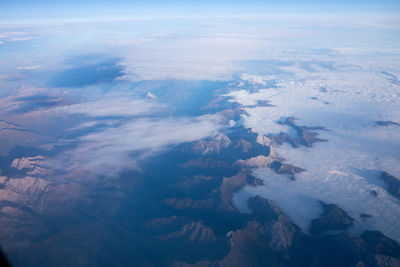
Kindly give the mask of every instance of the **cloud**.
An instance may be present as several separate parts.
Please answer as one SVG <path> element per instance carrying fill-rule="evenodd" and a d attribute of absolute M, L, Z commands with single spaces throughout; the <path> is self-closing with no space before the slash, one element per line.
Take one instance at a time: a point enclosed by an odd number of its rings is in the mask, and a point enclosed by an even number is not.
<path fill-rule="evenodd" d="M 287 144 L 276 147 L 277 152 L 289 163 L 307 170 L 296 175 L 296 180 L 292 181 L 267 169 L 254 169 L 254 175 L 264 181 L 265 185 L 257 187 L 247 187 L 235 195 L 234 202 L 243 211 L 248 211 L 246 200 L 251 196 L 258 194 L 275 202 L 301 227 L 306 228 L 312 218 L 318 217 L 321 211 L 317 200 L 340 205 L 357 223 L 352 231 L 359 232 L 369 229 L 379 230 L 396 240 L 400 240 L 400 234 L 396 226 L 400 221 L 400 203 L 386 191 L 384 187 L 379 185 L 378 177 L 364 174 L 385 171 L 400 178 L 400 138 L 400 128 L 392 126 L 390 128 L 376 126 L 375 121 L 382 120 L 398 121 L 400 117 L 398 86 L 387 79 L 381 72 L 384 67 L 399 71 L 394 59 L 381 58 L 380 65 L 371 66 L 367 56 L 357 59 L 356 64 L 364 67 L 350 69 L 343 62 L 348 55 L 337 55 L 335 62 L 336 68 L 307 70 L 298 65 L 284 66 L 285 71 L 293 73 L 293 76 L 286 76 L 283 80 L 276 74 L 277 88 L 264 88 L 252 94 L 242 89 L 229 94 L 235 102 L 242 104 L 246 113 L 242 116 L 245 127 L 250 127 L 261 133 L 266 135 L 289 131 L 288 126 L 278 124 L 280 118 L 293 116 L 300 119 L 295 122 L 299 125 L 326 127 L 327 131 L 319 131 L 319 137 L 328 141 L 314 144 L 312 148 L 294 148 Z M 257 101 L 266 101 L 275 106 L 265 107 L 254 107 Z M 362 212 L 373 216 L 364 221 L 359 218 Z M 373 197 L 372 191 L 377 191 L 378 197 Z M 263 77 L 258 77 L 257 82 L 262 82 Z"/>
<path fill-rule="evenodd" d="M 121 47 L 126 53 L 121 62 L 125 67 L 123 78 L 134 81 L 141 80 L 166 80 L 170 79 L 187 80 L 226 80 L 231 78 L 233 74 L 241 68 L 234 62 L 241 60 L 257 59 L 263 49 L 269 45 L 269 41 L 259 37 L 243 38 L 242 34 L 234 34 L 220 35 L 205 33 L 206 27 L 202 28 L 200 24 L 195 26 L 198 28 L 199 33 L 194 36 L 192 32 L 185 35 L 179 38 L 175 38 L 168 36 L 149 37 L 145 42 L 138 42 L 134 39 L 129 43 L 124 42 L 127 40 L 114 40 L 112 45 Z"/>
<path fill-rule="evenodd" d="M 9 40 L 14 42 L 21 41 L 26 41 L 36 39 L 32 37 L 18 37 L 16 38 L 10 38 Z"/>
<path fill-rule="evenodd" d="M 93 100 L 80 103 L 67 105 L 51 109 L 55 113 L 74 115 L 85 115 L 83 123 L 81 118 L 78 125 L 68 128 L 70 132 L 79 133 L 70 141 L 76 144 L 74 148 L 64 152 L 55 160 L 54 164 L 57 168 L 86 171 L 95 175 L 116 176 L 122 169 L 139 169 L 142 162 L 146 159 L 156 154 L 161 153 L 173 145 L 196 140 L 209 136 L 218 128 L 216 116 L 206 115 L 195 117 L 174 117 L 166 116 L 171 108 L 167 105 L 148 98 L 133 98 L 129 96 L 122 97 L 119 93 L 102 95 L 101 99 Z"/>
<path fill-rule="evenodd" d="M 69 105 L 55 109 L 55 111 L 64 112 L 72 114 L 84 114 L 92 117 L 96 117 L 127 116 L 139 116 L 154 114 L 163 110 L 166 108 L 166 105 L 152 101 L 141 99 L 134 99 L 119 97 L 111 97 L 103 96 L 106 98 L 101 100 L 91 101 L 87 101 L 82 103 Z"/>
<path fill-rule="evenodd" d="M 132 120 L 122 125 L 108 128 L 103 131 L 91 133 L 79 138 L 80 142 L 77 148 L 66 152 L 63 156 L 71 167 L 75 168 L 78 166 L 83 169 L 88 170 L 94 173 L 109 176 L 115 176 L 120 171 L 124 169 L 140 169 L 140 163 L 147 158 L 163 151 L 172 145 L 197 140 L 210 135 L 218 128 L 212 116 L 207 115 L 193 118 L 143 118 Z"/>
<path fill-rule="evenodd" d="M 36 38 L 32 37 L 30 33 L 22 32 L 11 32 L 13 31 L 7 32 L 7 31 L 0 34 L 0 39 L 14 42 L 30 40 L 34 39 Z"/>
<path fill-rule="evenodd" d="M 40 69 L 43 67 L 40 65 L 32 65 L 30 66 L 26 66 L 18 67 L 15 69 L 22 70 L 35 70 Z"/>
<path fill-rule="evenodd" d="M 0 98 L 0 104 L 2 105 L 3 109 L 1 113 L 5 112 L 10 113 L 27 113 L 33 111 L 44 111 L 49 112 L 49 109 L 53 107 L 60 106 L 68 104 L 65 98 L 66 93 L 61 92 L 56 90 L 50 90 L 46 88 L 40 88 L 32 86 L 20 86 L 18 89 L 14 90 L 6 97 Z"/>

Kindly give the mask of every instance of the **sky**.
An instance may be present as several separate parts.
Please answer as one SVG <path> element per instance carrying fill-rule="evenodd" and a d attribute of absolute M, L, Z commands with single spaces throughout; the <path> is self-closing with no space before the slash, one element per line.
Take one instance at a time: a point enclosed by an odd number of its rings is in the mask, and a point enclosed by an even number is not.
<path fill-rule="evenodd" d="M 186 0 L 173 0 L 169 1 L 155 0 L 142 1 L 132 0 L 115 0 L 111 1 L 99 0 L 71 0 L 67 1 L 39 0 L 34 1 L 28 0 L 0 0 L 0 23 L 28 22 L 27 21 L 37 22 L 57 20 L 89 19 L 130 19 L 152 17 L 200 16 L 250 16 L 248 15 L 260 16 L 268 14 L 346 14 L 388 14 L 395 15 L 400 13 L 400 1 L 396 0 L 350 0 L 346 1 L 342 0 L 333 1 L 319 0 L 306 0 L 302 1 L 296 0 L 283 0 L 279 1 L 271 0 L 250 0 L 246 1 L 232 0 L 206 0 L 202 1 Z"/>

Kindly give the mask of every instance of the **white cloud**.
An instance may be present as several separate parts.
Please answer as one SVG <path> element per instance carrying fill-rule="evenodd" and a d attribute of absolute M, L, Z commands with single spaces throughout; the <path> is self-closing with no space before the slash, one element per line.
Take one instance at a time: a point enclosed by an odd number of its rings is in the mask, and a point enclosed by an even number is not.
<path fill-rule="evenodd" d="M 36 39 L 32 37 L 20 37 L 16 38 L 11 38 L 8 40 L 16 42 L 19 41 L 26 41 Z"/>
<path fill-rule="evenodd" d="M 160 119 L 144 118 L 133 120 L 120 126 L 112 127 L 100 132 L 91 133 L 80 138 L 82 142 L 77 148 L 69 151 L 64 156 L 68 159 L 68 163 L 72 165 L 76 168 L 77 164 L 83 169 L 87 169 L 97 174 L 113 176 L 123 169 L 140 169 L 140 163 L 145 159 L 157 153 L 161 152 L 169 146 L 200 139 L 210 135 L 218 128 L 212 116 L 202 116 L 193 118 L 174 118 Z"/>
<path fill-rule="evenodd" d="M 109 97 L 105 96 L 104 95 L 105 99 L 94 101 L 89 101 L 77 104 L 73 104 L 55 109 L 57 111 L 63 112 L 67 112 L 73 114 L 85 114 L 89 116 L 97 117 L 106 116 L 131 116 L 146 115 L 153 114 L 165 109 L 165 105 L 147 100 L 141 99 L 131 99 L 127 97 Z"/>
<path fill-rule="evenodd" d="M 35 70 L 40 69 L 43 67 L 40 65 L 32 65 L 30 66 L 26 66 L 18 67 L 15 69 L 22 70 Z"/>
<path fill-rule="evenodd" d="M 338 204 L 357 221 L 353 230 L 357 232 L 368 229 L 376 229 L 399 241 L 400 235 L 397 225 L 400 221 L 400 208 L 399 201 L 385 191 L 377 176 L 381 169 L 400 178 L 400 126 L 377 127 L 374 121 L 383 120 L 400 121 L 400 103 L 399 86 L 392 83 L 380 74 L 383 65 L 389 66 L 392 72 L 397 73 L 395 58 L 383 58 L 379 64 L 371 65 L 368 56 L 363 60 L 359 57 L 356 64 L 364 67 L 356 69 L 340 68 L 335 70 L 319 69 L 315 72 L 305 70 L 295 66 L 284 68 L 293 73 L 293 77 L 281 80 L 277 77 L 278 88 L 264 89 L 252 94 L 245 91 L 236 91 L 231 93 L 233 100 L 242 104 L 248 115 L 243 115 L 245 126 L 253 128 L 264 134 L 272 134 L 289 131 L 289 127 L 275 123 L 281 118 L 292 116 L 300 118 L 295 122 L 299 125 L 327 127 L 327 131 L 319 131 L 319 137 L 329 141 L 314 144 L 312 148 L 301 147 L 295 149 L 287 144 L 277 147 L 277 152 L 291 164 L 307 170 L 296 175 L 296 180 L 292 181 L 267 169 L 255 169 L 254 174 L 265 181 L 265 185 L 255 188 L 249 186 L 236 194 L 234 200 L 237 206 L 244 211 L 248 211 L 245 200 L 250 196 L 258 194 L 275 201 L 299 226 L 306 228 L 311 219 L 317 217 L 322 212 L 317 200 Z M 258 100 L 269 100 L 274 107 L 252 107 Z M 363 212 L 373 217 L 363 222 L 359 216 Z M 341 65 L 341 57 L 335 59 L 337 67 Z M 372 197 L 371 190 L 378 192 L 378 197 Z M 328 89 L 322 92 L 321 87 Z"/>

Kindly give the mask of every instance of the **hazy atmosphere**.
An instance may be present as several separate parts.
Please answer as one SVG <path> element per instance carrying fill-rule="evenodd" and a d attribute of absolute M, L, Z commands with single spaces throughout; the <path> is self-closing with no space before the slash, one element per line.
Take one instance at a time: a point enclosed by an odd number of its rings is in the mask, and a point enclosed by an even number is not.
<path fill-rule="evenodd" d="M 0 247 L 9 266 L 358 266 L 400 266 L 400 5 L 398 1 L 200 1 L 90 1 L 5 0 L 0 3 Z"/>

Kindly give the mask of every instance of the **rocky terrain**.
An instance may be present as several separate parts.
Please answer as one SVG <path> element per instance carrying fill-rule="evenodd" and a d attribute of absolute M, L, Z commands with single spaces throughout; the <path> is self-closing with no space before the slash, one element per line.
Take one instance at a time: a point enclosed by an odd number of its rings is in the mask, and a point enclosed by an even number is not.
<path fill-rule="evenodd" d="M 376 121 L 376 123 L 375 121 L 376 125 L 381 126 L 400 126 L 400 123 L 392 121 Z"/>
<path fill-rule="evenodd" d="M 382 172 L 379 178 L 385 182 L 388 188 L 388 192 L 398 199 L 400 199 L 400 179 L 397 178 L 385 172 Z"/>
<path fill-rule="evenodd" d="M 240 121 L 244 112 L 239 104 L 230 102 L 223 95 L 226 91 L 226 84 L 218 83 L 219 90 L 213 89 L 202 106 L 183 105 L 172 113 L 179 116 L 195 109 L 199 115 L 212 114 L 220 127 L 207 137 L 171 145 L 157 153 L 140 161 L 140 168 L 125 168 L 112 177 L 91 173 L 90 166 L 80 166 L 76 161 L 68 164 L 69 169 L 61 169 L 62 163 L 56 160 L 67 161 L 70 154 L 62 154 L 79 145 L 79 142 L 65 145 L 61 142 L 47 149 L 32 147 L 32 143 L 21 143 L 21 147 L 12 145 L 2 152 L 0 182 L 0 236 L 4 251 L 13 266 L 240 266 L 400 266 L 400 249 L 398 243 L 378 231 L 366 231 L 356 235 L 352 229 L 355 221 L 337 204 L 320 201 L 321 214 L 312 220 L 308 228 L 301 228 L 272 200 L 258 196 L 250 197 L 247 203 L 250 212 L 241 212 L 233 202 L 233 196 L 246 186 L 256 188 L 265 182 L 253 175 L 253 169 L 270 170 L 284 180 L 294 184 L 298 175 L 308 171 L 284 159 L 278 152 L 281 145 L 288 144 L 293 148 L 310 148 L 317 142 L 327 142 L 318 136 L 320 131 L 329 131 L 323 127 L 298 126 L 294 117 L 285 117 L 278 123 L 290 127 L 291 132 L 274 135 L 264 135 L 251 128 L 246 128 Z M 379 178 L 386 183 L 388 192 L 399 198 L 399 179 L 383 171 Z M 178 94 L 171 85 L 160 89 L 155 85 L 151 94 L 159 99 L 169 98 L 168 93 Z M 64 133 L 67 141 L 88 131 L 100 131 L 105 124 L 92 128 Z M 20 127 L 2 122 L 3 138 L 7 139 L 11 131 L 22 131 Z M 257 92 L 260 86 L 256 84 L 248 84 L 250 91 Z M 256 104 L 262 107 L 274 108 L 265 100 Z M 362 212 L 359 219 L 367 221 L 372 216 Z M 136 86 L 148 90 L 148 81 Z M 197 102 L 188 95 L 185 100 Z M 18 132 L 15 138 L 22 138 Z M 106 118 L 100 117 L 101 124 Z"/>
<path fill-rule="evenodd" d="M 312 221 L 310 227 L 310 233 L 313 235 L 321 235 L 324 231 L 341 230 L 346 230 L 353 225 L 353 219 L 346 214 L 340 207 L 334 204 L 327 204 L 320 202 L 323 208 L 323 212 L 319 218 Z"/>
<path fill-rule="evenodd" d="M 315 130 L 326 130 L 322 127 L 317 127 L 299 126 L 295 124 L 296 117 L 289 117 L 279 122 L 279 124 L 283 125 L 287 125 L 291 127 L 297 135 L 293 137 L 286 133 L 281 133 L 278 135 L 270 138 L 279 144 L 287 143 L 291 144 L 294 148 L 301 146 L 312 147 L 312 144 L 316 142 L 322 142 L 327 141 L 323 139 L 317 138 L 318 134 Z"/>
<path fill-rule="evenodd" d="M 23 157 L 10 160 L 10 167 L 16 171 L 16 178 L 2 176 L 0 194 L 1 200 L 2 236 L 10 241 L 25 240 L 17 234 L 22 234 L 21 225 L 27 230 L 46 224 L 45 230 L 30 232 L 30 243 L 19 243 L 14 247 L 7 247 L 6 254 L 22 253 L 26 256 L 18 261 L 14 256 L 12 263 L 18 266 L 28 262 L 33 266 L 47 265 L 68 266 L 72 264 L 84 265 L 89 262 L 102 266 L 116 265 L 157 266 L 366 266 L 396 266 L 400 264 L 399 253 L 399 244 L 377 231 L 367 231 L 358 236 L 349 231 L 354 221 L 339 206 L 321 202 L 322 214 L 312 221 L 308 231 L 300 229 L 273 201 L 259 197 L 251 197 L 248 202 L 251 214 L 240 213 L 232 203 L 232 195 L 246 185 L 258 186 L 263 182 L 252 176 L 250 170 L 255 167 L 268 167 L 284 177 L 294 178 L 295 174 L 304 170 L 286 163 L 274 150 L 277 141 L 242 128 L 224 133 L 218 133 L 208 139 L 181 144 L 165 154 L 155 157 L 147 163 L 144 172 L 127 172 L 106 186 L 100 181 L 89 188 L 78 184 L 76 191 L 85 190 L 84 197 L 74 201 L 72 196 L 59 196 L 61 185 L 51 185 L 44 177 L 50 173 L 42 156 Z M 18 231 L 7 228 L 9 220 L 17 220 L 20 225 Z M 398 181 L 390 175 L 383 173 L 381 178 L 388 183 Z M 60 262 L 60 252 L 67 259 L 79 253 L 79 258 Z M 62 198 L 64 202 L 61 219 L 55 219 L 60 215 L 59 204 Z M 100 251 L 107 251 L 102 257 L 98 257 Z M 49 202 L 56 197 L 56 202 Z"/>

